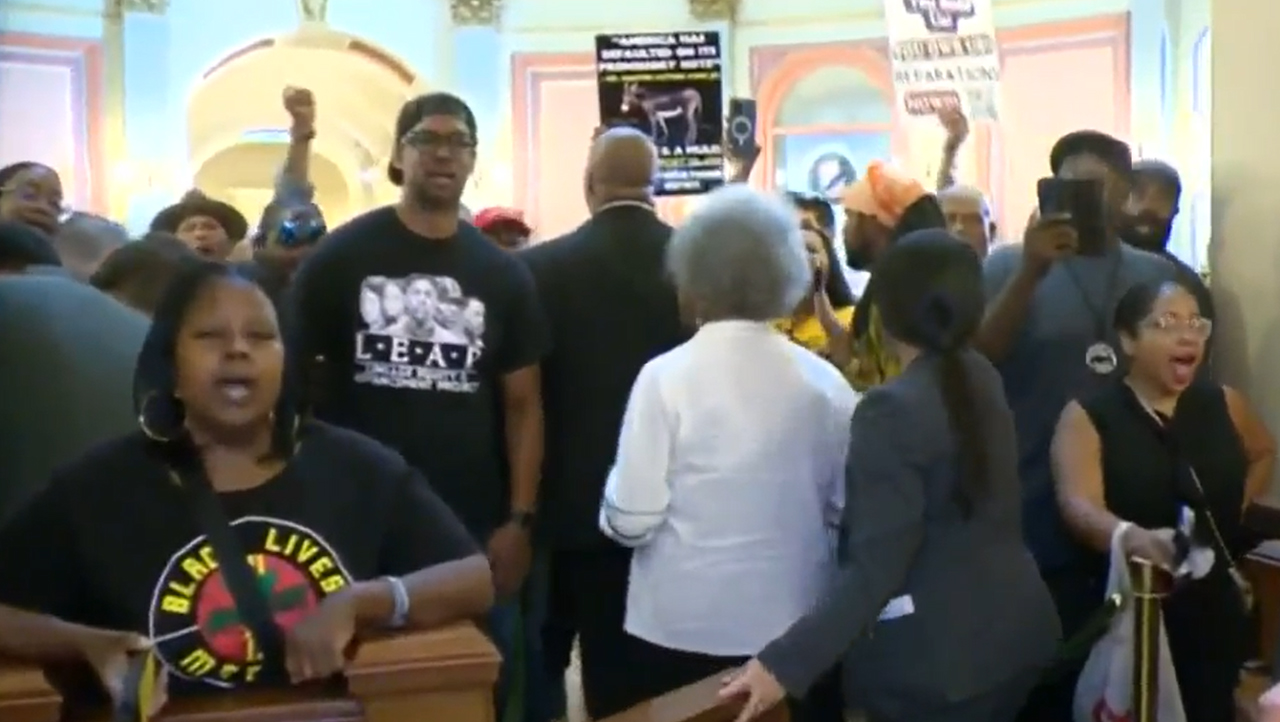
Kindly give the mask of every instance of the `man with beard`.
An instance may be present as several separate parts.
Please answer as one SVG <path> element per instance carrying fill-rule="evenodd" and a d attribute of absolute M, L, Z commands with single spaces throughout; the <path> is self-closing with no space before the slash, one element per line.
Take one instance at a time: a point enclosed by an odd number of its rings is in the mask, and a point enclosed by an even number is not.
<path fill-rule="evenodd" d="M 1125 207 L 1126 222 L 1122 232 L 1122 240 L 1132 246 L 1166 257 L 1176 266 L 1179 281 L 1194 293 L 1203 315 L 1214 318 L 1213 296 L 1198 272 L 1167 250 L 1174 220 L 1178 215 L 1182 188 L 1179 172 L 1170 165 L 1159 160 L 1137 160 L 1133 167 L 1131 189 Z"/>
<path fill-rule="evenodd" d="M 848 266 L 859 271 L 870 270 L 881 254 L 899 238 L 915 230 L 946 227 L 946 222 L 935 196 L 927 192 L 921 184 L 880 163 L 872 163 L 862 177 L 846 189 L 842 200 L 846 216 L 843 235 Z M 833 353 L 832 361 L 840 366 L 855 389 L 865 390 L 900 373 L 901 365 L 885 339 L 874 303 L 875 279 L 873 275 L 857 303 L 847 358 Z"/>
<path fill-rule="evenodd" d="M 530 533 L 537 503 L 543 453 L 540 363 L 548 348 L 548 333 L 529 271 L 520 259 L 494 245 L 475 227 L 459 220 L 462 192 L 476 164 L 476 119 L 464 100 L 439 91 L 408 100 L 396 120 L 388 178 L 402 190 L 397 204 L 372 210 L 331 231 L 296 273 L 287 303 L 296 327 L 297 352 L 305 359 L 324 359 L 311 370 L 317 417 L 364 433 L 391 446 L 422 472 L 476 538 L 486 545 L 500 599 L 491 618 L 491 632 L 507 660 L 514 660 L 518 594 L 531 564 Z M 398 327 L 373 328 L 361 306 L 375 284 L 429 282 L 438 292 L 422 302 L 467 305 L 470 334 L 457 340 L 415 338 Z M 499 707 L 506 691 L 499 685 Z"/>

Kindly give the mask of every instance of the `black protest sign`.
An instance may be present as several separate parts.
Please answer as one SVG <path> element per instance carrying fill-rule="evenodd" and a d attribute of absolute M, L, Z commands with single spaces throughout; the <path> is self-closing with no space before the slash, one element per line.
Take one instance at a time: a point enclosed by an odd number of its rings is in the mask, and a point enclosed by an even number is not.
<path fill-rule="evenodd" d="M 722 104 L 723 88 L 719 32 L 676 32 L 598 35 L 596 39 L 598 98 L 602 126 L 632 126 L 651 136 L 659 151 L 660 171 L 655 190 L 656 195 L 681 195 L 703 193 L 724 183 L 722 140 Z"/>

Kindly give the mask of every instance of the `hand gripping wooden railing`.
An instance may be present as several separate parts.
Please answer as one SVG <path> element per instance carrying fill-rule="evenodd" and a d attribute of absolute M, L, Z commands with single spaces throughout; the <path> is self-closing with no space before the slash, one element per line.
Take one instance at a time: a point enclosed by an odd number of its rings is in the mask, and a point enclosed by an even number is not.
<path fill-rule="evenodd" d="M 724 678 L 731 670 L 722 673 L 649 700 L 626 711 L 607 718 L 600 722 L 733 722 L 741 711 L 745 700 L 741 699 L 723 700 L 718 697 Z M 757 718 L 756 722 L 789 722 L 790 718 L 786 704 L 779 704 Z"/>
<path fill-rule="evenodd" d="M 1162 614 L 1161 601 L 1169 593 L 1172 583 L 1172 576 L 1167 571 L 1144 559 L 1131 558 L 1128 563 L 1132 583 L 1133 627 L 1133 667 L 1132 722 L 1161 722 L 1158 718 L 1159 706 L 1160 660 L 1159 633 L 1162 627 Z"/>
<path fill-rule="evenodd" d="M 492 692 L 501 659 L 491 643 L 473 625 L 465 624 L 429 632 L 413 632 L 367 641 L 361 645 L 347 673 L 345 694 L 315 687 L 239 692 L 170 702 L 157 718 L 157 722 L 349 722 L 400 722 L 406 720 L 446 720 L 450 722 L 494 722 Z M 4 722 L 59 722 L 60 699 L 36 667 L 0 663 L 0 719 Z M 110 716 L 99 712 L 78 719 L 107 722 Z"/>

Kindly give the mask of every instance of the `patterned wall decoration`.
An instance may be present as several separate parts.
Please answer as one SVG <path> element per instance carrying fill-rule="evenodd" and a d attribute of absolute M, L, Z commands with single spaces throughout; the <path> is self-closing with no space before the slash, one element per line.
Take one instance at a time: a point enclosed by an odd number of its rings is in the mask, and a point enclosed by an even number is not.
<path fill-rule="evenodd" d="M 104 142 L 104 81 L 101 43 L 95 40 L 0 32 L 0 129 L 0 165 L 23 160 L 35 160 L 53 166 L 62 176 L 68 203 L 79 209 L 108 212 L 107 179 Z"/>

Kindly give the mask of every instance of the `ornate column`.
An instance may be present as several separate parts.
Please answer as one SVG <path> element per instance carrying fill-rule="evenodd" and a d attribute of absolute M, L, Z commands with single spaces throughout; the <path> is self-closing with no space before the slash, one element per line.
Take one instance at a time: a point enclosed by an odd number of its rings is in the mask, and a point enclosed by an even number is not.
<path fill-rule="evenodd" d="M 510 164 L 510 103 L 504 103 L 511 73 L 504 48 L 504 39 L 499 30 L 503 9 L 503 0 L 450 0 L 451 41 L 452 90 L 461 94 L 476 115 L 478 139 L 481 145 L 477 166 L 465 193 L 464 200 L 472 210 L 495 204 L 511 203 L 509 183 L 504 187 L 500 181 Z"/>
<path fill-rule="evenodd" d="M 296 0 L 299 17 L 302 24 L 323 24 L 327 23 L 327 18 L 328 0 Z"/>
<path fill-rule="evenodd" d="M 170 0 L 107 0 L 104 17 L 104 52 L 106 59 L 107 108 L 106 114 L 108 156 L 111 160 L 111 217 L 124 223 L 133 232 L 143 231 L 153 214 L 177 195 L 169 188 L 177 166 L 186 160 L 181 151 L 185 141 L 182 114 L 169 106 L 167 86 L 157 79 L 156 69 L 167 67 L 169 50 L 167 12 Z"/>
<path fill-rule="evenodd" d="M 452 20 L 455 26 L 496 26 L 500 23 L 503 7 L 503 0 L 450 0 L 450 10 Z"/>
<path fill-rule="evenodd" d="M 741 0 L 687 0 L 690 14 L 693 19 L 700 22 L 727 22 L 732 23 L 736 18 Z"/>

